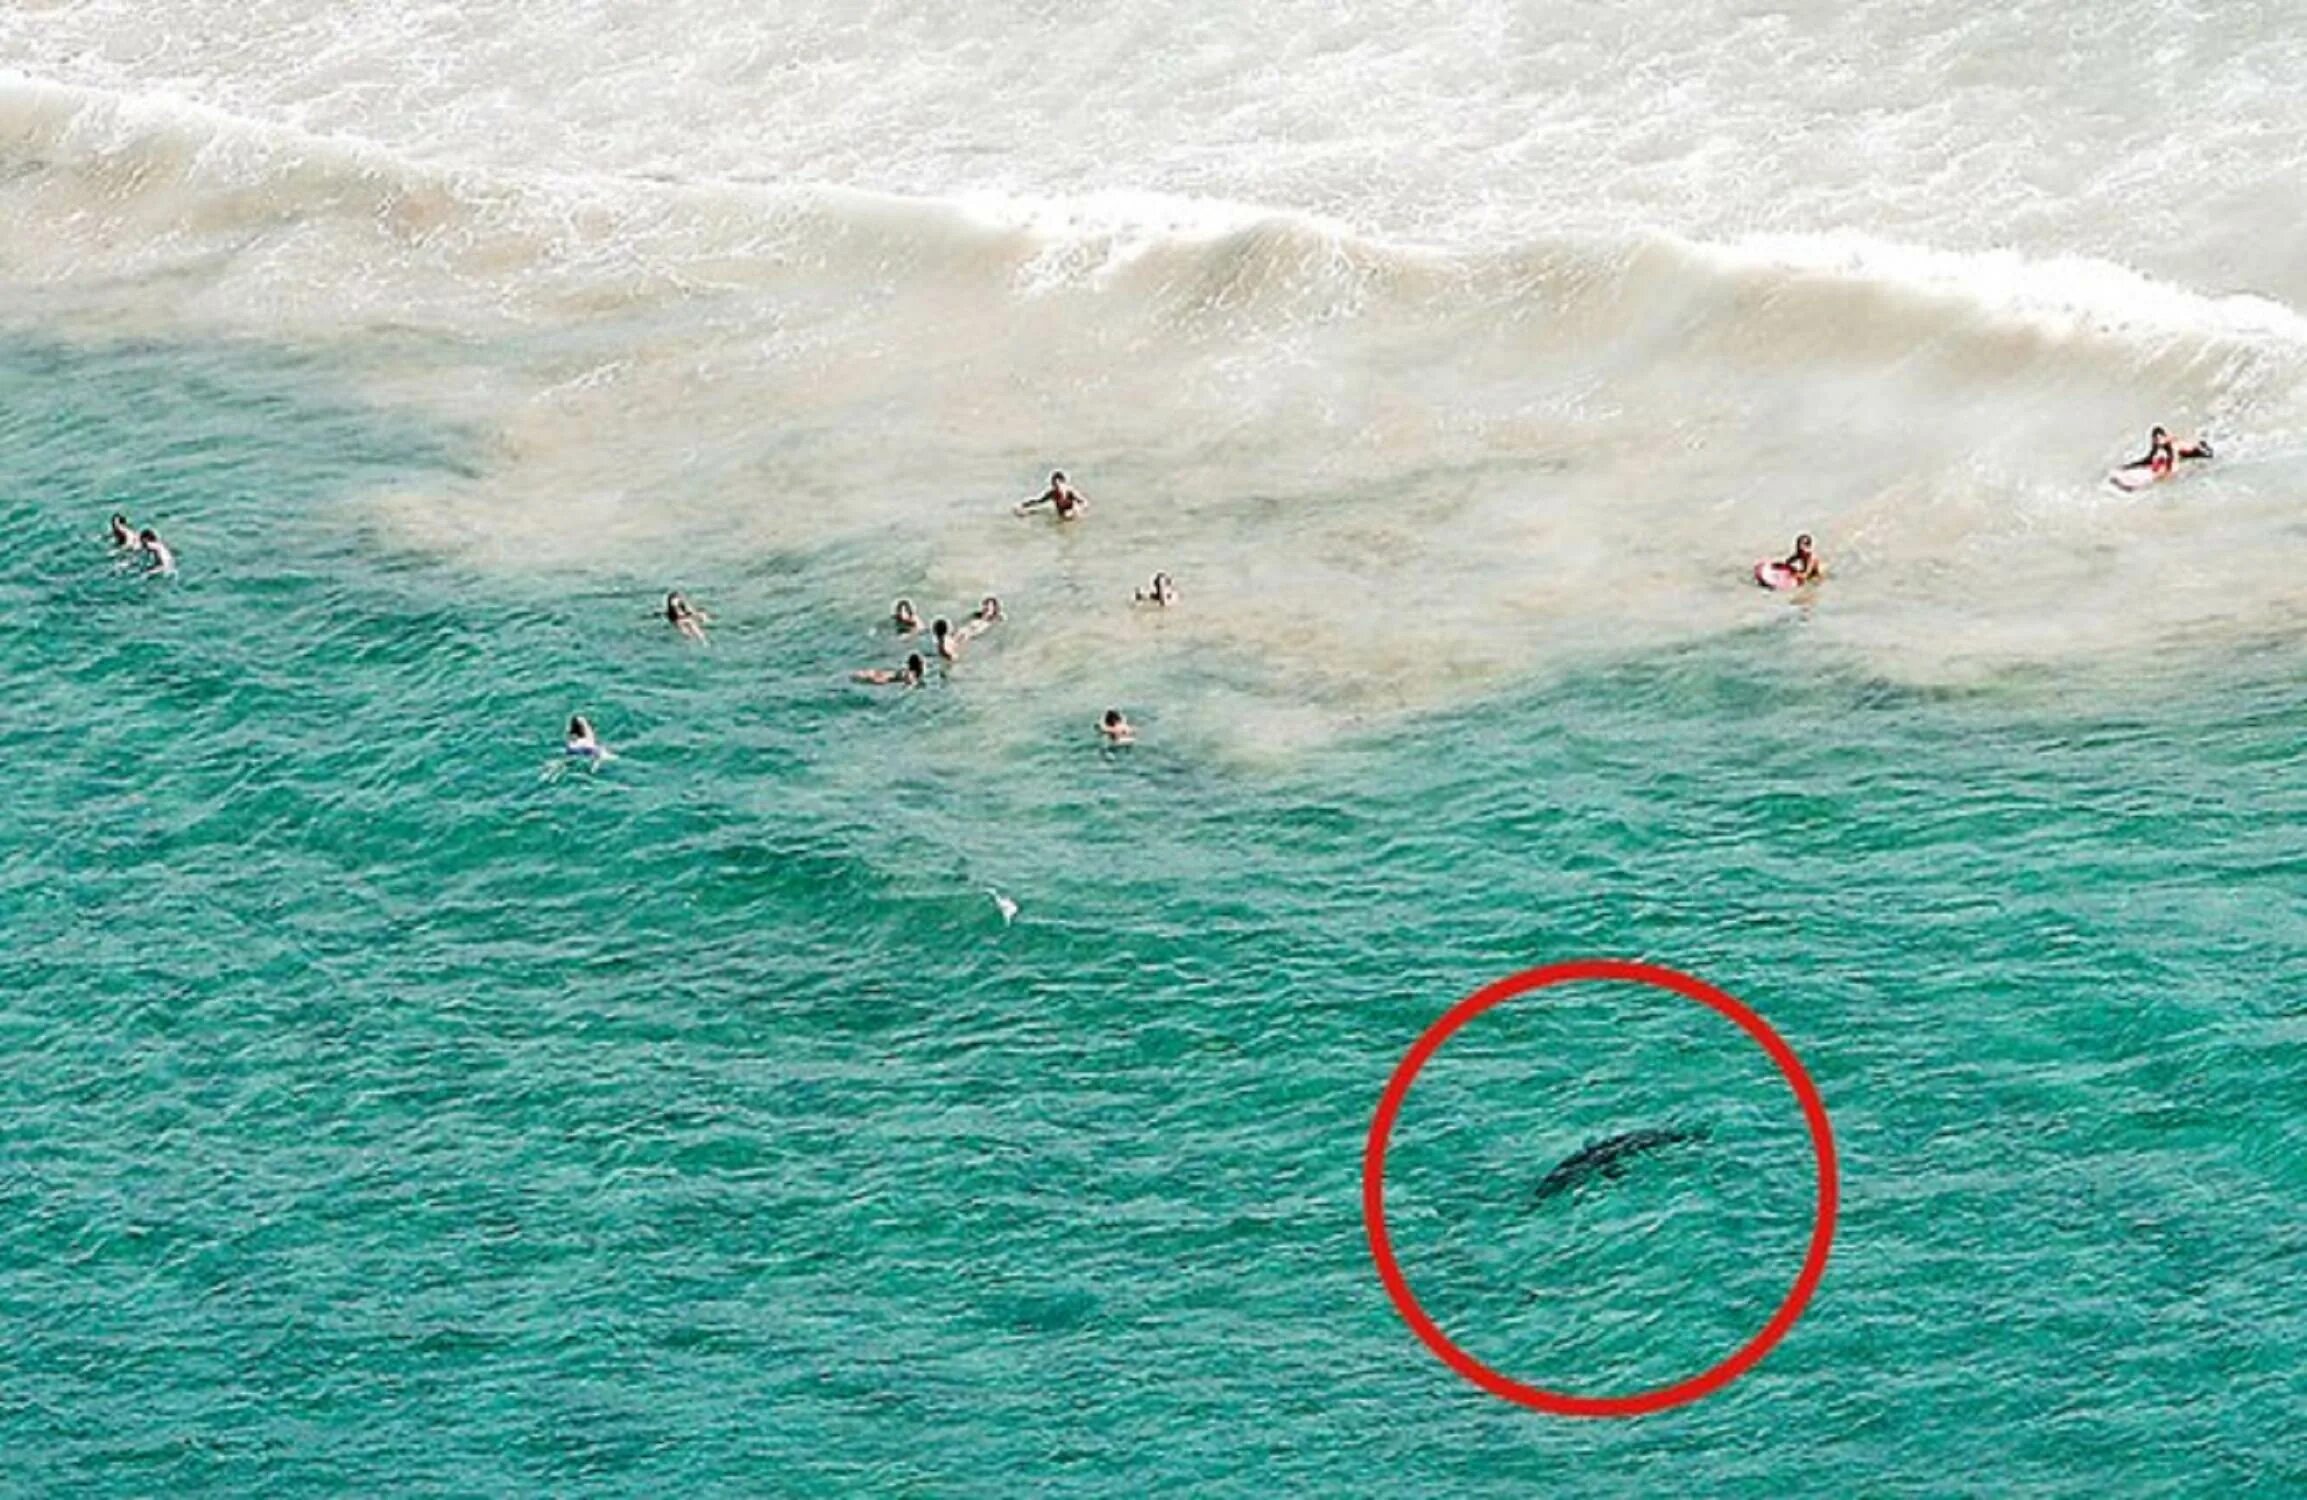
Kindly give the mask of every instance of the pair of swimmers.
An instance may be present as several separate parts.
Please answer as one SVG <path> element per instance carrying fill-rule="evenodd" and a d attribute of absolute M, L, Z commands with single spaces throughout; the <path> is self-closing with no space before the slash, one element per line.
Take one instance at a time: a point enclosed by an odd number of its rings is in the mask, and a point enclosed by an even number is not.
<path fill-rule="evenodd" d="M 2167 428 L 2157 425 L 2152 428 L 2147 453 L 2124 467 L 2131 468 L 2146 467 L 2157 477 L 2167 476 L 2179 460 L 2207 460 L 2215 456 L 2208 441 L 2199 438 L 2183 446 L 2178 444 Z M 1793 551 L 1777 564 L 1800 585 L 1813 583 L 1824 577 L 1823 560 L 1818 556 L 1812 537 L 1806 533 L 1796 537 Z"/>
<path fill-rule="evenodd" d="M 937 618 L 930 627 L 937 654 L 948 663 L 957 660 L 962 645 L 984 633 L 1005 618 L 1001 603 L 996 596 L 986 595 L 976 611 L 956 627 L 943 617 Z M 922 627 L 921 617 L 910 599 L 900 598 L 893 607 L 891 621 L 893 629 L 902 636 L 917 633 Z"/>
<path fill-rule="evenodd" d="M 2215 456 L 2208 441 L 2199 438 L 2183 446 L 2178 444 L 2167 428 L 2157 425 L 2152 428 L 2147 453 L 2124 468 L 2146 467 L 2158 478 L 2169 475 L 2179 460 L 2207 460 Z M 1793 551 L 1778 563 L 1798 584 L 1810 584 L 1824 577 L 1823 561 L 1817 554 L 1812 537 L 1806 533 L 1796 537 Z"/>
<path fill-rule="evenodd" d="M 923 686 L 926 673 L 926 661 L 920 652 L 909 653 L 902 668 L 863 669 L 853 674 L 853 680 L 870 685 L 913 688 Z M 1120 709 L 1110 708 L 1102 715 L 1098 728 L 1109 745 L 1134 744 L 1135 730 Z"/>
<path fill-rule="evenodd" d="M 153 528 L 135 529 L 123 514 L 113 513 L 109 525 L 112 547 L 125 558 L 141 555 L 147 559 L 148 570 L 155 573 L 175 574 L 176 566 L 172 551 Z"/>
<path fill-rule="evenodd" d="M 1021 515 L 1041 506 L 1052 506 L 1059 521 L 1070 520 L 1085 512 L 1088 506 L 1088 499 L 1071 485 L 1062 471 L 1052 471 L 1047 489 L 1040 495 L 1019 503 L 1014 512 Z M 1156 572 L 1149 588 L 1137 590 L 1134 596 L 1138 602 L 1152 603 L 1166 607 L 1176 602 L 1177 596 L 1174 583 L 1166 572 Z"/>
<path fill-rule="evenodd" d="M 1071 485 L 1063 471 L 1051 472 L 1048 486 L 1043 493 L 1020 503 L 1014 513 L 1021 515 L 1044 505 L 1052 507 L 1059 521 L 1074 519 L 1088 509 L 1088 499 Z M 1167 607 L 1176 602 L 1177 595 L 1174 584 L 1167 573 L 1156 572 L 1149 588 L 1136 591 L 1135 600 Z"/>

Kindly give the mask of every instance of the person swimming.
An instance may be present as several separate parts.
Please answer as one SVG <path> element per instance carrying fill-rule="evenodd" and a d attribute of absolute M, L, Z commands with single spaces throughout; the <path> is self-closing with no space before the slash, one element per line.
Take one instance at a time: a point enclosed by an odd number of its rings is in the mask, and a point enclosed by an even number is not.
<path fill-rule="evenodd" d="M 975 613 L 963 621 L 957 628 L 955 634 L 960 641 L 966 641 L 982 634 L 1005 617 L 998 597 L 986 595 Z"/>
<path fill-rule="evenodd" d="M 1779 564 L 1799 583 L 1811 583 L 1823 578 L 1823 563 L 1816 551 L 1810 534 L 1804 533 L 1795 538 L 1793 551 Z"/>
<path fill-rule="evenodd" d="M 569 758 L 597 764 L 610 758 L 608 750 L 601 745 L 589 720 L 581 715 L 572 715 L 565 736 L 564 755 Z"/>
<path fill-rule="evenodd" d="M 138 549 L 149 558 L 149 572 L 172 575 L 176 572 L 176 564 L 172 551 L 152 528 L 147 527 L 139 532 L 137 538 Z"/>
<path fill-rule="evenodd" d="M 851 674 L 854 681 L 870 685 L 918 687 L 925 683 L 926 663 L 921 653 L 915 652 L 908 655 L 903 666 L 895 669 L 882 668 L 862 669 Z"/>
<path fill-rule="evenodd" d="M 2179 460 L 2210 459 L 2214 455 L 2208 442 L 2200 439 L 2184 447 L 2178 446 L 2167 429 L 2159 424 L 2152 428 L 2148 450 L 2145 456 L 2125 466 L 2129 468 L 2146 467 L 2158 477 L 2168 475 Z"/>
<path fill-rule="evenodd" d="M 664 612 L 665 619 L 685 637 L 699 643 L 705 643 L 707 639 L 703 626 L 711 620 L 710 616 L 693 605 L 680 592 L 669 592 L 666 597 Z"/>
<path fill-rule="evenodd" d="M 1015 513 L 1021 516 L 1042 505 L 1052 505 L 1060 522 L 1074 519 L 1088 508 L 1088 499 L 1069 483 L 1063 471 L 1052 471 L 1047 489 L 1040 495 L 1020 503 L 1015 509 Z"/>
<path fill-rule="evenodd" d="M 123 514 L 115 513 L 110 517 L 109 528 L 111 544 L 118 551 L 132 553 L 142 550 L 141 540 L 137 531 Z"/>
<path fill-rule="evenodd" d="M 912 601 L 907 598 L 898 598 L 893 606 L 891 618 L 892 627 L 898 634 L 911 634 L 920 631 L 923 623 Z"/>
<path fill-rule="evenodd" d="M 1110 708 L 1104 713 L 1099 726 L 1100 732 L 1109 744 L 1119 745 L 1134 743 L 1134 729 L 1119 708 Z"/>
<path fill-rule="evenodd" d="M 1149 587 L 1135 592 L 1135 600 L 1140 603 L 1150 603 L 1166 608 L 1176 603 L 1178 596 L 1174 582 L 1166 572 L 1157 572 L 1153 576 Z"/>

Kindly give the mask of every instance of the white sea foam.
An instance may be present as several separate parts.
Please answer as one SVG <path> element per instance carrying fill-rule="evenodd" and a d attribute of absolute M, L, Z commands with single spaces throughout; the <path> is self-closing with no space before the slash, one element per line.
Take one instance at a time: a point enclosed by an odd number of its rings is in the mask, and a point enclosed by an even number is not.
<path fill-rule="evenodd" d="M 1567 233 L 1614 235 L 1635 224 L 1709 240 L 1850 229 L 1886 242 L 2114 261 L 2214 293 L 2248 288 L 2307 306 L 2307 269 L 2295 227 L 2306 217 L 2306 29 L 2281 8 L 2213 14 L 2146 0 L 2078 7 L 2055 0 L 1856 0 L 1828 7 L 1708 0 L 1672 5 L 1431 5 L 1288 0 L 1231 9 L 1160 0 L 1116 8 L 804 0 L 765 8 L 745 0 L 473 0 L 457 5 L 345 6 L 322 0 L 58 0 L 0 9 L 0 58 L 30 74 L 139 96 L 171 94 L 274 125 L 377 142 L 404 156 L 523 173 L 845 185 L 915 196 L 1091 200 L 1137 194 L 1289 207 L 1415 243 L 1499 247 Z"/>

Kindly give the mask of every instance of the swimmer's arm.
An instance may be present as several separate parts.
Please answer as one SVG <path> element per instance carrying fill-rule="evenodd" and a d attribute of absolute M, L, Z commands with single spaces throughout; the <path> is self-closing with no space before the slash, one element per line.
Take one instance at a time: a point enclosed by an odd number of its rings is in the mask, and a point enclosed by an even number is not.
<path fill-rule="evenodd" d="M 1055 498 L 1055 491 L 1048 491 L 1036 497 L 1020 502 L 1014 509 L 1014 513 L 1022 515 L 1033 509 L 1053 502 Z"/>

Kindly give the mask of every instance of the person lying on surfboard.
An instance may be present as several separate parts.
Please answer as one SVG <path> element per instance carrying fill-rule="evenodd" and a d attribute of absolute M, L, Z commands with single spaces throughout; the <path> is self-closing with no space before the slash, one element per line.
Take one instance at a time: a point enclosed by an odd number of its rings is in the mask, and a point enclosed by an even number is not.
<path fill-rule="evenodd" d="M 2177 446 L 2167 429 L 2159 425 L 2152 429 L 2147 455 L 2124 467 L 2148 467 L 2157 477 L 2169 474 L 2179 459 L 2209 459 L 2214 455 L 2208 442 L 2200 439 L 2183 448 Z"/>

